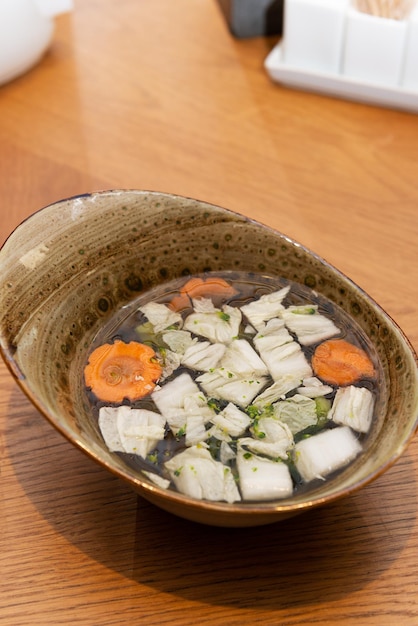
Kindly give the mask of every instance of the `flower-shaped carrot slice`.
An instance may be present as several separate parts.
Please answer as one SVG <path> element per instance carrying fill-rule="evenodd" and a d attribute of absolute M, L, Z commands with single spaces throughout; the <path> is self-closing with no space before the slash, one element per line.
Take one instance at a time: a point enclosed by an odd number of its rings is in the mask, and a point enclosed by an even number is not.
<path fill-rule="evenodd" d="M 229 298 L 237 294 L 237 290 L 222 278 L 214 276 L 204 279 L 196 277 L 190 279 L 180 290 L 180 295 L 173 298 L 168 306 L 175 311 L 180 311 L 187 308 L 191 305 L 191 299 L 194 298 L 215 296 L 219 296 L 225 299 Z"/>
<path fill-rule="evenodd" d="M 156 355 L 152 347 L 136 342 L 125 343 L 117 339 L 113 344 L 104 344 L 95 349 L 89 357 L 89 361 L 84 371 L 85 383 L 99 399 L 109 402 L 120 402 L 125 398 L 133 401 L 141 398 L 151 393 L 162 372 L 162 368 L 156 359 Z"/>
<path fill-rule="evenodd" d="M 341 339 L 335 339 L 323 342 L 315 350 L 312 360 L 312 366 L 316 375 L 324 381 L 333 384 L 340 386 L 350 385 L 364 377 L 372 377 L 376 374 L 373 364 L 365 351 L 345 340 Z"/>

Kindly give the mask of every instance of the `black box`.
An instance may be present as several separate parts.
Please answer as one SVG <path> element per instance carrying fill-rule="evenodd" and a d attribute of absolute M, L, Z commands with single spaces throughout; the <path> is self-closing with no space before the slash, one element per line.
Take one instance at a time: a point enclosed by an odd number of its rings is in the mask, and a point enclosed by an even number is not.
<path fill-rule="evenodd" d="M 226 19 L 230 30 L 235 37 L 242 38 L 256 37 L 266 35 L 281 35 L 283 27 L 283 16 L 284 0 L 217 0 Z"/>

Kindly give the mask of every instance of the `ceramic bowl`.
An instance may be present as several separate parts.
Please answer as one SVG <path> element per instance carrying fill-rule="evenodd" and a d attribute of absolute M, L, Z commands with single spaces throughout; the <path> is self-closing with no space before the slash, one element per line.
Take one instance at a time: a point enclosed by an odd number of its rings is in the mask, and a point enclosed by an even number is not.
<path fill-rule="evenodd" d="M 381 308 L 356 285 L 317 255 L 280 233 L 236 213 L 200 201 L 167 194 L 130 190 L 91 193 L 59 201 L 35 213 L 12 233 L 0 251 L 0 334 L 2 355 L 16 381 L 38 409 L 61 434 L 105 468 L 125 481 L 144 498 L 165 510 L 190 520 L 217 526 L 256 526 L 281 520 L 352 493 L 378 477 L 398 459 L 417 430 L 418 396 L 417 359 L 404 334 Z M 363 454 L 334 480 L 324 483 L 314 491 L 285 501 L 231 504 L 196 500 L 157 486 L 125 464 L 121 458 L 107 449 L 89 410 L 81 375 L 94 335 L 112 316 L 146 290 L 172 279 L 208 271 L 239 270 L 283 277 L 314 289 L 338 305 L 355 319 L 376 349 L 382 365 L 382 387 L 378 415 Z"/>

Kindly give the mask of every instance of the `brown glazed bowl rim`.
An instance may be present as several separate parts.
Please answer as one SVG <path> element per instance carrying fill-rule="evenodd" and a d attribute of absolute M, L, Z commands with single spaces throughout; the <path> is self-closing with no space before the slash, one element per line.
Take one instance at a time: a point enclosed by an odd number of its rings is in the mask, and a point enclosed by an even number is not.
<path fill-rule="evenodd" d="M 89 446 L 78 433 L 63 422 L 59 423 L 55 417 L 33 392 L 25 379 L 21 374 L 9 348 L 9 339 L 1 319 L 4 313 L 0 299 L 0 351 L 3 359 L 16 382 L 35 407 L 67 440 L 85 453 L 100 465 L 129 484 L 138 493 L 161 508 L 187 519 L 217 526 L 253 526 L 270 523 L 293 516 L 303 511 L 332 502 L 355 492 L 376 479 L 389 469 L 402 455 L 418 430 L 418 358 L 410 342 L 398 325 L 365 291 L 339 270 L 313 251 L 277 230 L 238 213 L 206 202 L 169 193 L 131 189 L 114 189 L 82 194 L 54 202 L 36 211 L 17 226 L 10 234 L 0 249 L 0 258 L 12 244 L 16 234 L 31 227 L 33 218 L 45 211 L 70 203 L 88 201 L 93 198 L 104 199 L 125 195 L 170 199 L 174 202 L 190 202 L 224 213 L 226 217 L 236 218 L 249 225 L 263 230 L 279 240 L 285 240 L 288 244 L 314 259 L 316 263 L 324 267 L 349 289 L 362 297 L 392 329 L 401 344 L 404 351 L 415 364 L 415 419 L 411 416 L 408 429 L 403 433 L 403 437 L 388 456 L 371 472 L 360 479 L 333 492 L 320 496 L 308 493 L 305 500 L 294 503 L 291 499 L 286 501 L 238 503 L 232 504 L 193 499 L 172 490 L 165 490 L 152 483 L 147 481 L 128 467 L 113 464 L 111 460 L 103 458 L 96 445 Z M 0 289 L 3 282 L 2 270 L 0 270 Z"/>

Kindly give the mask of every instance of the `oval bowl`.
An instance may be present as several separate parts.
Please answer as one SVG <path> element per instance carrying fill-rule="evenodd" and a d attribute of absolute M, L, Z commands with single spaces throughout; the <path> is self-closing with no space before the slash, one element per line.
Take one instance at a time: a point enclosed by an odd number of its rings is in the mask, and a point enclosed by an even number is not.
<path fill-rule="evenodd" d="M 417 358 L 410 344 L 400 329 L 370 297 L 343 274 L 314 253 L 283 234 L 234 212 L 196 200 L 169 194 L 135 190 L 114 190 L 78 196 L 56 202 L 33 214 L 12 233 L 0 251 L 0 334 L 2 355 L 17 383 L 36 407 L 63 436 L 106 469 L 124 480 L 141 496 L 163 509 L 186 519 L 217 526 L 245 527 L 272 523 L 336 500 L 361 488 L 387 470 L 401 455 L 417 430 L 418 396 Z M 382 365 L 383 382 L 379 412 L 364 452 L 341 474 L 313 491 L 282 501 L 231 504 L 198 500 L 159 487 L 125 464 L 121 458 L 107 449 L 89 410 L 81 375 L 94 335 L 115 313 L 147 290 L 173 279 L 191 274 L 225 270 L 237 270 L 279 276 L 312 288 L 339 306 L 354 319 L 375 347 Z"/>

